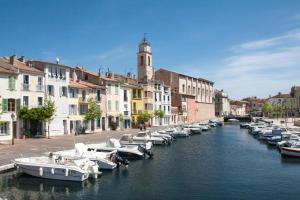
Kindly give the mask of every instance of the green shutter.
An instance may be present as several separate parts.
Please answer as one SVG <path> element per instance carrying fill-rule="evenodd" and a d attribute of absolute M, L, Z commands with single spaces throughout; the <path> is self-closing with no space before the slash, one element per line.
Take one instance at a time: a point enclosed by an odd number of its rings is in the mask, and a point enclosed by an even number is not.
<path fill-rule="evenodd" d="M 16 99 L 16 111 L 17 113 L 20 109 L 21 101 L 20 99 Z"/>
<path fill-rule="evenodd" d="M 2 102 L 2 110 L 3 112 L 7 112 L 8 110 L 8 99 L 3 99 Z"/>

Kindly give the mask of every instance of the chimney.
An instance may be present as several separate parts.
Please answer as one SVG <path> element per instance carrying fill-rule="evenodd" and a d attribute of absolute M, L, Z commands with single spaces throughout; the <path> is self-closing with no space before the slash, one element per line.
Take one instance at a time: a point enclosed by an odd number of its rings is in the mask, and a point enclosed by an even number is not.
<path fill-rule="evenodd" d="M 18 58 L 19 61 L 23 63 L 25 63 L 25 56 L 22 56 Z"/>
<path fill-rule="evenodd" d="M 10 59 L 10 64 L 14 66 L 16 65 L 16 55 L 15 54 L 11 56 Z"/>

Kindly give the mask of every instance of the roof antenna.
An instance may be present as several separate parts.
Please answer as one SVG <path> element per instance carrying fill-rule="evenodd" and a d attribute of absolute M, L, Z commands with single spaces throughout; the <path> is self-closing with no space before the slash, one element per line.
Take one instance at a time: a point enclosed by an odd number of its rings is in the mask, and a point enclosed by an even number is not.
<path fill-rule="evenodd" d="M 145 32 L 144 34 L 143 41 L 143 42 L 147 42 L 146 35 L 149 34 Z"/>

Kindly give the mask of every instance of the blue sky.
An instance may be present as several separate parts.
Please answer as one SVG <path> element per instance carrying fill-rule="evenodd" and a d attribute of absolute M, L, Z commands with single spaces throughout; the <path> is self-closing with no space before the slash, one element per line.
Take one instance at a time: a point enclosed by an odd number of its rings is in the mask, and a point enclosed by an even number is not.
<path fill-rule="evenodd" d="M 137 45 L 143 36 L 144 31 L 148 33 L 148 38 L 152 45 L 153 53 L 153 63 L 156 68 L 162 67 L 215 81 L 216 88 L 226 90 L 231 98 L 235 99 L 255 95 L 263 97 L 280 92 L 288 92 L 292 85 L 300 85 L 300 1 L 264 0 L 241 1 L 237 0 L 184 1 L 166 0 L 109 0 L 105 1 L 53 0 L 49 1 L 19 0 L 0 0 L 0 55 L 10 56 L 15 50 L 17 55 L 24 55 L 29 59 L 40 59 L 54 62 L 56 57 L 60 57 L 62 64 L 74 66 L 78 64 L 95 71 L 101 66 L 103 71 L 109 68 L 118 73 L 136 72 L 136 59 Z"/>

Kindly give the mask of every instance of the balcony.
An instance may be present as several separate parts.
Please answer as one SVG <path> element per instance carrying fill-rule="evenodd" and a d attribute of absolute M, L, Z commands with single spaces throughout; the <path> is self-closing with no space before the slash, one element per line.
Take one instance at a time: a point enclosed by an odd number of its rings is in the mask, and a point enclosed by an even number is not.
<path fill-rule="evenodd" d="M 128 116 L 129 115 L 129 111 L 124 111 L 124 116 Z"/>
<path fill-rule="evenodd" d="M 25 91 L 29 91 L 29 84 L 22 84 L 22 90 Z"/>
<path fill-rule="evenodd" d="M 39 83 L 36 87 L 37 92 L 38 91 L 42 91 L 40 92 L 44 91 L 44 85 L 39 85 Z"/>

